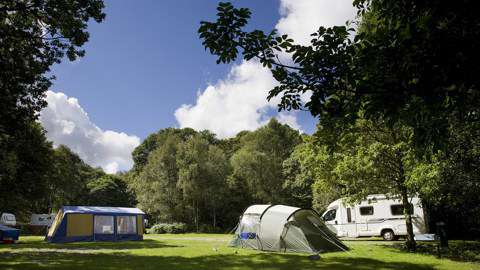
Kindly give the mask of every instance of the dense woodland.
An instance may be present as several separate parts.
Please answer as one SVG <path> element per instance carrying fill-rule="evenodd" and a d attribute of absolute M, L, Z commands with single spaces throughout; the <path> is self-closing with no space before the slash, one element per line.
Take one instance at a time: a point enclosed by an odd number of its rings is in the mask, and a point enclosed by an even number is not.
<path fill-rule="evenodd" d="M 139 206 L 156 222 L 185 222 L 193 231 L 227 231 L 232 229 L 244 208 L 255 203 L 276 203 L 315 208 L 320 211 L 335 198 L 346 197 L 351 201 L 359 200 L 372 193 L 385 193 L 405 199 L 409 195 L 420 195 L 432 223 L 441 220 L 446 221 L 451 237 L 480 238 L 480 120 L 479 64 L 480 19 L 474 12 L 474 1 L 466 0 L 454 5 L 446 1 L 380 0 L 353 0 L 359 11 L 357 26 L 320 27 L 312 36 L 311 45 L 298 45 L 286 35 L 279 36 L 276 32 L 245 31 L 251 11 L 226 3 L 219 4 L 216 22 L 200 22 L 199 36 L 207 50 L 218 57 L 218 63 L 228 63 L 240 58 L 260 62 L 271 71 L 279 85 L 270 91 L 269 99 L 278 96 L 281 110 L 306 109 L 320 120 L 314 135 L 305 135 L 273 119 L 258 130 L 241 132 L 232 138 L 219 139 L 209 131 L 167 128 L 147 137 L 133 153 L 134 166 L 130 171 L 115 175 L 107 175 L 100 169 L 91 167 L 65 146 L 54 147 L 37 121 L 39 111 L 46 106 L 44 96 L 54 78 L 49 75 L 51 64 L 83 56 L 82 45 L 88 41 L 87 22 L 92 19 L 100 23 L 105 18 L 101 0 L 77 1 L 70 0 L 18 1 L 1 0 L 0 5 L 0 174 L 0 211 L 13 213 L 25 221 L 30 213 L 43 213 L 53 211 L 62 205 L 81 205 Z M 290 56 L 290 62 L 279 62 L 279 54 Z M 301 95 L 311 93 L 310 100 L 303 105 Z"/>

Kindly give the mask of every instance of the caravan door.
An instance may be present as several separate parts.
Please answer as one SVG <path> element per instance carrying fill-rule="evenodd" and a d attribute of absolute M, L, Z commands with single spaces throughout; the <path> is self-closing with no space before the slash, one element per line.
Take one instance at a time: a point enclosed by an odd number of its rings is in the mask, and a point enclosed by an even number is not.
<path fill-rule="evenodd" d="M 366 236 L 370 235 L 369 230 L 369 220 L 374 214 L 374 209 L 373 205 L 368 205 L 366 206 L 360 206 L 359 205 L 357 215 L 358 213 L 357 224 L 357 231 L 359 236 Z"/>
<path fill-rule="evenodd" d="M 343 225 L 343 230 L 345 231 L 346 237 L 354 237 L 352 238 L 358 237 L 356 218 L 355 208 L 353 207 L 347 207 L 345 208 L 346 218 L 345 222 Z"/>

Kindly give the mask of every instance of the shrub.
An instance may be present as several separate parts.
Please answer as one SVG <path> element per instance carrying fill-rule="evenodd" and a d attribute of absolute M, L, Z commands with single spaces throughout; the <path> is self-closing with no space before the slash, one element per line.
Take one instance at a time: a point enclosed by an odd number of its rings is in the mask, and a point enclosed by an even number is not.
<path fill-rule="evenodd" d="M 153 234 L 162 234 L 169 233 L 176 234 L 183 233 L 187 232 L 187 225 L 184 223 L 160 223 L 153 225 L 148 231 L 148 233 Z"/>

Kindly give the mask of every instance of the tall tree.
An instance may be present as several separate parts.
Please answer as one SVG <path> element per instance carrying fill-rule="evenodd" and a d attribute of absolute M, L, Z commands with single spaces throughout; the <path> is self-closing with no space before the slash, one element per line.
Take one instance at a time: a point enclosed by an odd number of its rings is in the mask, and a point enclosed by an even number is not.
<path fill-rule="evenodd" d="M 50 174 L 53 168 L 52 147 L 51 143 L 47 141 L 43 129 L 39 124 L 34 122 L 24 128 L 22 135 L 13 140 L 3 137 L 0 133 L 0 147 L 6 151 L 0 151 L 0 158 L 2 161 L 0 168 L 0 208 L 6 212 L 13 212 L 21 218 L 26 217 L 31 213 L 37 211 L 46 211 L 48 204 L 46 198 L 49 191 Z"/>
<path fill-rule="evenodd" d="M 210 144 L 207 138 L 201 134 L 191 137 L 191 138 L 181 145 L 177 159 L 179 179 L 178 186 L 183 193 L 183 200 L 187 203 L 191 218 L 198 232 L 201 223 L 202 215 L 205 216 L 205 213 L 212 213 L 212 224 L 215 228 L 217 219 L 216 212 L 219 205 L 226 193 L 226 181 L 228 170 L 228 163 L 224 153 L 219 147 Z"/>
<path fill-rule="evenodd" d="M 44 190 L 48 185 L 48 180 L 43 176 L 52 164 L 47 162 L 50 157 L 51 145 L 49 148 L 42 130 L 35 121 L 40 110 L 46 106 L 45 93 L 51 85 L 54 77 L 48 74 L 52 65 L 61 61 L 66 55 L 71 61 L 85 54 L 81 47 L 88 39 L 87 23 L 91 18 L 100 23 L 106 15 L 102 13 L 103 5 L 102 0 L 88 0 L 84 1 L 66 0 L 42 0 L 38 1 L 22 0 L 0 0 L 0 88 L 2 92 L 0 96 L 0 180 L 2 188 L 11 188 L 21 193 L 14 201 L 19 202 L 12 208 L 18 213 L 36 211 L 46 211 L 45 207 L 40 206 L 39 199 L 45 196 Z M 24 205 L 23 195 L 29 196 Z M 13 195 L 6 195 L 1 198 L 7 198 Z"/>
<path fill-rule="evenodd" d="M 104 175 L 99 178 L 95 179 L 91 181 L 87 184 L 88 192 L 88 196 L 86 201 L 88 205 L 97 206 L 129 207 L 133 206 L 135 204 L 135 200 L 133 195 L 128 189 L 127 184 L 121 176 L 115 175 Z"/>
<path fill-rule="evenodd" d="M 348 198 L 350 202 L 362 200 L 369 194 L 382 193 L 399 198 L 403 205 L 407 231 L 407 246 L 411 249 L 415 249 L 416 244 L 414 239 L 412 221 L 412 213 L 409 211 L 410 207 L 409 196 L 418 195 L 427 197 L 435 195 L 440 182 L 440 163 L 431 158 L 429 162 L 419 160 L 415 154 L 412 139 L 412 129 L 404 126 L 389 127 L 385 122 L 373 122 L 365 119 L 359 118 L 351 129 L 344 130 L 335 142 L 335 152 L 322 151 L 318 153 L 326 159 L 333 158 L 334 163 L 319 169 L 329 170 L 330 177 L 334 177 L 335 181 L 328 180 L 316 184 L 326 190 L 332 183 L 336 186 L 341 186 L 341 193 Z M 330 130 L 320 128 L 316 135 L 318 139 L 322 140 L 321 136 Z M 326 136 L 328 142 L 331 136 Z"/>
<path fill-rule="evenodd" d="M 341 187 L 332 172 L 333 167 L 335 163 L 335 158 L 327 154 L 327 150 L 326 146 L 315 142 L 315 138 L 307 135 L 302 135 L 303 143 L 297 145 L 288 159 L 284 161 L 283 168 L 286 179 L 284 185 L 285 192 L 291 195 L 285 199 L 292 204 L 307 208 L 312 207 L 320 212 L 326 209 L 329 203 L 337 199 L 341 196 Z"/>
<path fill-rule="evenodd" d="M 132 154 L 133 162 L 134 160 L 133 172 L 140 172 L 147 163 L 150 153 L 158 147 L 162 145 L 170 136 L 174 135 L 179 137 L 180 139 L 185 140 L 197 133 L 197 132 L 190 128 L 179 129 L 171 128 L 165 128 L 167 129 L 162 129 L 156 133 L 150 135 L 138 146 L 134 150 Z"/>
<path fill-rule="evenodd" d="M 149 154 L 148 161 L 138 175 L 132 180 L 131 184 L 138 200 L 139 206 L 159 221 L 166 222 L 176 222 L 184 220 L 184 207 L 182 203 L 182 193 L 177 189 L 178 177 L 177 155 L 179 146 L 182 141 L 180 137 L 170 132 L 170 135 Z"/>
<path fill-rule="evenodd" d="M 427 201 L 430 207 L 430 215 L 432 220 L 440 220 L 447 223 L 448 235 L 453 238 L 475 239 L 480 237 L 480 198 L 478 195 L 480 192 L 480 123 L 468 124 L 463 123 L 455 119 L 451 119 L 450 126 L 449 147 L 443 154 L 441 158 L 440 169 L 441 180 L 438 195 L 429 197 Z M 436 223 L 432 223 L 432 228 Z"/>
<path fill-rule="evenodd" d="M 242 147 L 232 156 L 231 161 L 233 172 L 231 179 L 231 184 L 239 183 L 245 185 L 246 191 L 252 198 L 251 202 L 262 203 L 281 203 L 284 199 L 283 184 L 285 180 L 282 168 L 283 162 L 289 157 L 295 146 L 302 141 L 298 132 L 287 125 L 283 125 L 273 118 L 267 125 L 247 134 L 242 137 Z"/>
<path fill-rule="evenodd" d="M 0 5 L 0 71 L 0 88 L 4 91 L 0 98 L 0 131 L 9 134 L 25 121 L 35 120 L 39 110 L 45 106 L 44 94 L 51 85 L 53 77 L 47 74 L 54 63 L 59 63 L 65 55 L 72 61 L 85 54 L 81 47 L 88 40 L 89 35 L 86 30 L 89 19 L 100 22 L 106 17 L 102 10 L 104 6 L 101 0 L 76 1 L 72 0 L 46 0 L 38 1 L 16 0 L 1 0 Z"/>
<path fill-rule="evenodd" d="M 73 152 L 66 146 L 61 145 L 55 149 L 52 157 L 53 161 L 53 166 L 52 171 L 49 176 L 48 205 L 49 211 L 56 210 L 65 205 L 81 205 L 87 203 L 89 190 L 87 186 L 89 182 L 101 177 L 105 174 L 101 169 L 94 169 L 84 162 L 77 154 Z"/>

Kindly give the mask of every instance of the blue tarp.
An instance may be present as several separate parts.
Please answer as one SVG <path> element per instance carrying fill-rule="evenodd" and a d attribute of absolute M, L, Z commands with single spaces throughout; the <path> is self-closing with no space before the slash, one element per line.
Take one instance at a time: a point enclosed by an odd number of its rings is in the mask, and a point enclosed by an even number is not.
<path fill-rule="evenodd" d="M 242 232 L 240 235 L 240 237 L 242 240 L 255 239 L 256 239 L 256 233 L 250 232 Z"/>
<path fill-rule="evenodd" d="M 6 226 L 2 225 L 0 225 L 0 241 L 9 240 L 15 240 L 15 241 L 19 239 L 20 231 L 20 230 Z"/>
<path fill-rule="evenodd" d="M 144 215 L 145 213 L 139 209 L 137 208 L 115 207 L 108 207 L 88 206 L 63 206 L 62 209 L 63 213 L 80 213 L 103 214 L 116 215 L 125 214 L 133 214 L 137 215 L 140 214 Z"/>

